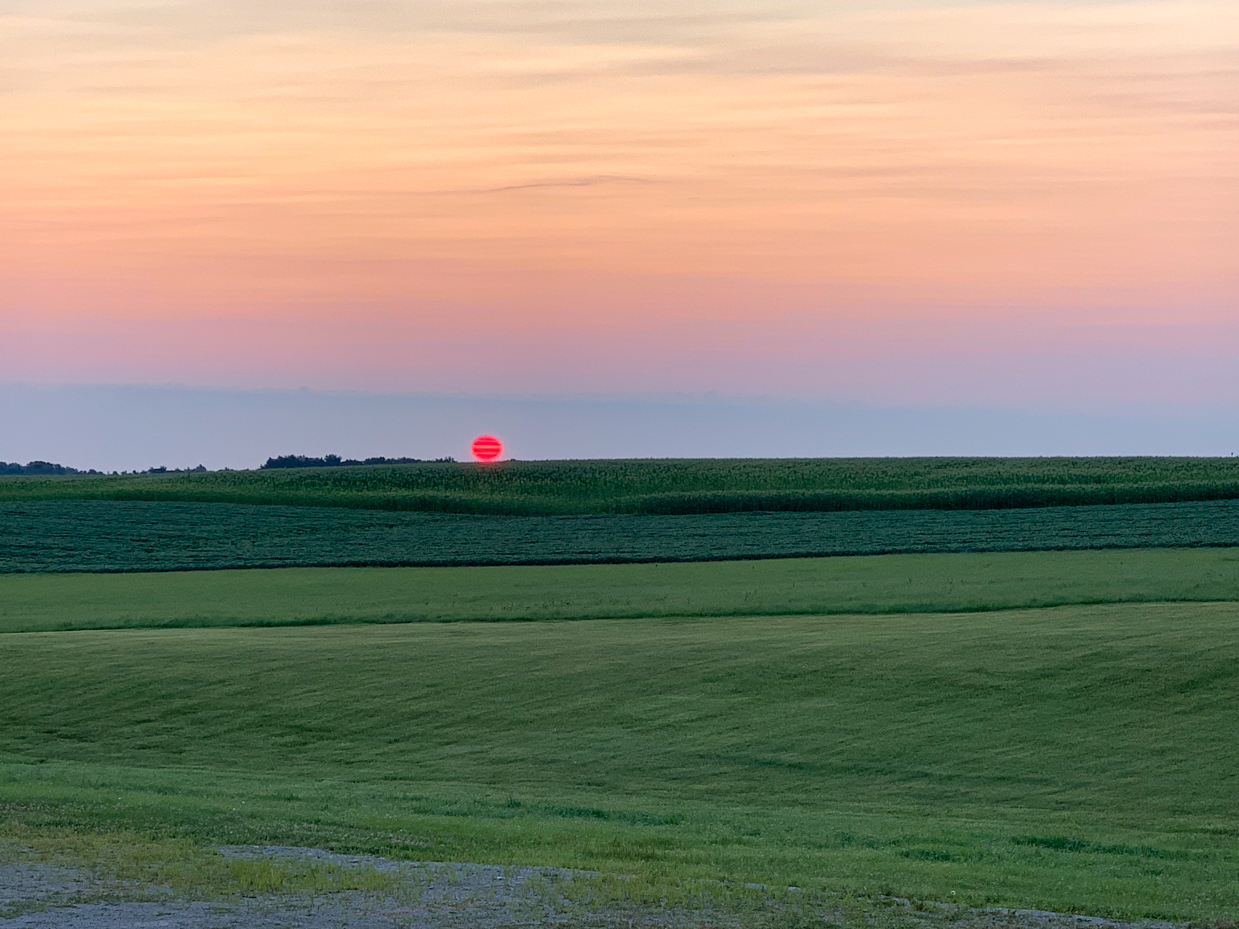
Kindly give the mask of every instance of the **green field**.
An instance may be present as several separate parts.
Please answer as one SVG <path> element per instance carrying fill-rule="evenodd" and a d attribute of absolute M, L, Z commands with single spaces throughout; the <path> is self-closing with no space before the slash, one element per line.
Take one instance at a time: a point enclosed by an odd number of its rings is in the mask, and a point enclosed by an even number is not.
<path fill-rule="evenodd" d="M 76 499 L 254 503 L 483 514 L 540 515 L 603 513 L 685 514 L 754 511 L 826 511 L 880 509 L 980 509 L 1067 505 L 1174 502 L 1239 498 L 1239 458 L 948 458 L 629 460 L 574 462 L 509 462 L 486 466 L 449 463 L 118 476 L 0 477 L 0 501 Z"/>
<path fill-rule="evenodd" d="M 701 563 L 429 568 L 316 568 L 276 570 L 102 574 L 0 574 L 0 633 L 81 629 L 333 624 L 479 620 L 483 621 L 758 615 L 978 611 L 1076 604 L 1239 601 L 1239 549 L 1207 549 L 903 555 Z"/>
<path fill-rule="evenodd" d="M 926 552 L 974 552 L 1239 546 L 1239 500 L 987 510 L 893 510 L 837 512 L 757 512 L 677 515 L 491 516 L 233 504 L 60 500 L 0 503 L 0 574 L 26 572 L 143 572 L 258 567 L 566 564 L 693 561 Z"/>
<path fill-rule="evenodd" d="M 1239 899 L 1239 546 L 1239 462 L 1234 459 L 875 460 L 524 463 L 0 480 L 0 837 L 0 848 L 51 849 L 65 860 L 197 894 L 226 893 L 237 879 L 210 849 L 224 843 L 304 845 L 425 860 L 554 865 L 591 870 L 588 894 L 655 905 L 756 895 L 797 912 L 859 894 L 850 926 L 901 925 L 863 915 L 890 894 L 926 904 L 1017 907 L 1233 927 Z M 283 567 L 279 570 L 183 570 L 245 565 L 442 563 L 499 562 L 473 567 Z M 814 552 L 914 551 L 919 553 L 749 560 Z"/>
<path fill-rule="evenodd" d="M 637 894 L 722 879 L 988 905 L 1031 906 L 1091 914 L 1222 922 L 1239 914 L 1239 705 L 1239 606 L 1227 603 L 1090 606 L 975 613 L 600 620 L 592 622 L 409 624 L 317 628 L 144 630 L 14 634 L 0 637 L 0 807 L 7 831 L 70 829 L 218 842 L 284 843 L 371 851 L 424 859 L 557 864 L 628 875 Z"/>

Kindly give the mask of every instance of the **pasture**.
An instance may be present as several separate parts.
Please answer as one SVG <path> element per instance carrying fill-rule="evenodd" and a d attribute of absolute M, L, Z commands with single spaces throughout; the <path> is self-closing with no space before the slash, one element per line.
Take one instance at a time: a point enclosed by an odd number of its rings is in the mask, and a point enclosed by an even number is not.
<path fill-rule="evenodd" d="M 981 509 L 1128 503 L 1159 503 L 1239 498 L 1239 458 L 932 458 L 641 460 L 504 462 L 485 466 L 451 463 L 106 476 L 0 477 L 0 501 L 80 499 L 272 504 L 501 515 L 554 515 L 617 513 L 680 514 L 762 511 L 838 511 L 884 509 Z"/>
<path fill-rule="evenodd" d="M 1221 922 L 1239 913 L 1238 773 L 1239 605 L 1166 603 L 1077 606 L 994 612 L 638 619 L 554 622 L 32 632 L 0 636 L 0 792 L 6 836 L 72 832 L 190 841 L 298 844 L 425 859 L 565 865 L 625 876 L 622 893 L 656 899 L 730 881 L 983 905 L 1028 906 L 1099 915 Z"/>

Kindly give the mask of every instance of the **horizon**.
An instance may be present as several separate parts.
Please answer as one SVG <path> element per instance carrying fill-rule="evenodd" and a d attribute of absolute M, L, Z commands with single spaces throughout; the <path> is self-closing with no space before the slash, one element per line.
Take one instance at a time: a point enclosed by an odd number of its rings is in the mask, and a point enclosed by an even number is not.
<path fill-rule="evenodd" d="M 525 460 L 656 458 L 921 457 L 1043 457 L 1140 456 L 1229 457 L 1239 450 L 1239 408 L 1126 405 L 1018 410 L 999 407 L 886 406 L 708 395 L 534 397 L 200 388 L 139 385 L 0 385 L 0 460 L 22 463 L 40 460 L 85 470 L 142 471 L 155 467 L 253 469 L 269 458 L 286 454 L 469 459 L 469 445 L 477 435 L 492 433 L 504 440 L 507 458 Z"/>

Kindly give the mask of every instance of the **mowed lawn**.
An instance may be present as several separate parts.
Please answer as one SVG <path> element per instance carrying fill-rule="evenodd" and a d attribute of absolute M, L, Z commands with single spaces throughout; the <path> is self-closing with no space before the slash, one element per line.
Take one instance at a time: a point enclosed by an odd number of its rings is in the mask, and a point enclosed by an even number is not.
<path fill-rule="evenodd" d="M 0 811 L 11 824 L 185 835 L 203 842 L 273 842 L 365 850 L 425 859 L 541 863 L 593 868 L 649 883 L 713 879 L 1123 916 L 1224 921 L 1239 909 L 1239 603 L 1151 603 L 960 613 L 623 619 L 586 622 L 467 623 L 39 632 L 0 635 Z"/>

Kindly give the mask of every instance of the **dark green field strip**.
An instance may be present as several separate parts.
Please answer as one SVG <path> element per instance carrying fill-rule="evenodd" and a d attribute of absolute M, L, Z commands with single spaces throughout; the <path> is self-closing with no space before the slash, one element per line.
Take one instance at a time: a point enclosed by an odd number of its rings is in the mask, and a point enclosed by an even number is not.
<path fill-rule="evenodd" d="M 274 571 L 239 570 L 143 573 L 10 574 L 0 576 L 0 633 L 92 629 L 418 622 L 423 621 L 509 621 L 748 615 L 985 611 L 1072 604 L 1239 600 L 1239 549 L 1144 549 L 1061 552 L 923 554 L 660 564 L 388 568 L 292 568 Z"/>
<path fill-rule="evenodd" d="M 975 509 L 1197 501 L 1239 498 L 1239 459 L 1235 458 L 1067 458 L 747 459 L 508 462 L 490 466 L 450 463 L 124 476 L 0 477 L 0 500 L 78 499 L 248 503 L 498 515 L 549 515 L 611 513 L 687 514 L 762 511 L 822 512 L 879 509 Z"/>
<path fill-rule="evenodd" d="M 435 859 L 561 864 L 632 875 L 649 873 L 917 896 L 926 899 L 1180 920 L 1225 920 L 1239 912 L 1239 704 L 1239 604 L 1146 604 L 964 614 L 599 621 L 594 623 L 457 624 L 281 629 L 146 630 L 0 636 L 0 816 L 41 812 L 81 828 L 127 828 L 199 839 L 325 845 Z"/>
<path fill-rule="evenodd" d="M 926 552 L 983 552 L 1156 547 L 1239 546 L 1239 501 L 970 511 L 873 511 L 826 513 L 758 513 L 649 516 L 498 517 L 362 511 L 329 508 L 134 502 L 50 501 L 0 504 L 0 573 L 152 571 L 307 566 L 513 565 L 715 560 Z"/>

